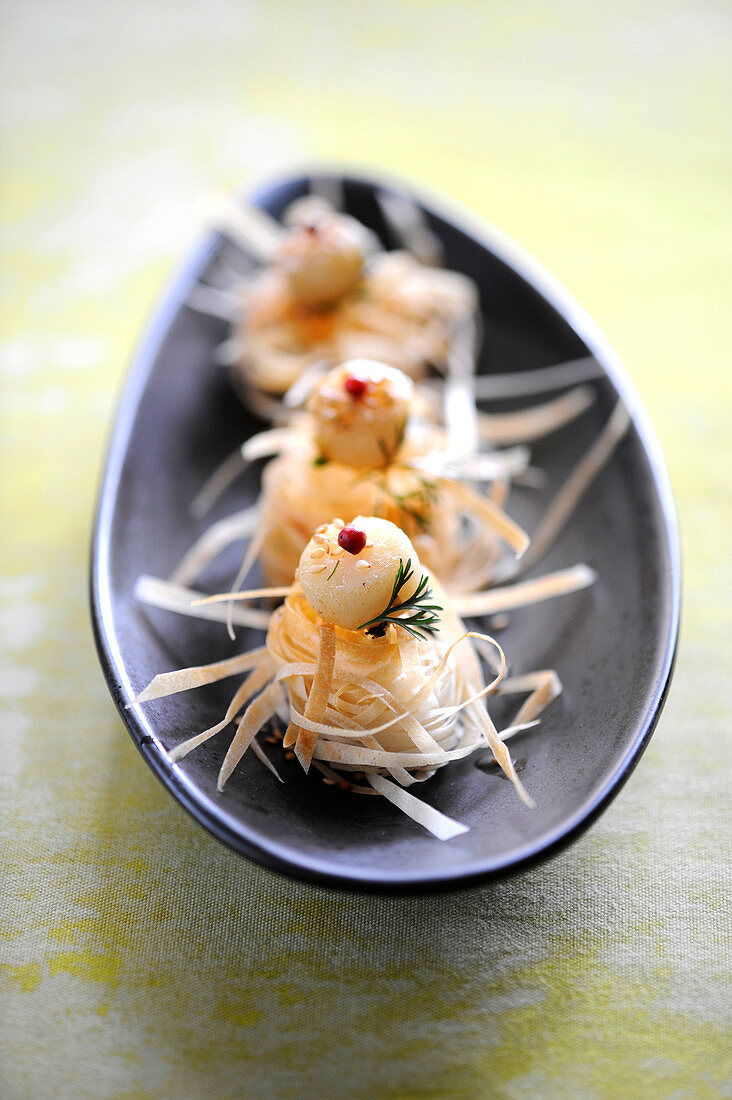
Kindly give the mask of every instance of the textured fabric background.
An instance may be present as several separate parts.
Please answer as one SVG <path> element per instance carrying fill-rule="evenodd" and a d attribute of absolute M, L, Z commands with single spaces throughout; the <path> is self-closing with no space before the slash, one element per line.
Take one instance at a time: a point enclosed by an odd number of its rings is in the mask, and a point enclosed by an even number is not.
<path fill-rule="evenodd" d="M 730 7 L 710 1 L 325 3 L 163 0 L 96 5 L 84 0 L 7 0 L 1 17 L 2 209 L 2 645 L 0 1071 L 4 1098 L 321 1098 L 712 1097 L 731 1094 L 729 970 L 729 714 L 721 686 L 729 663 L 730 275 Z M 539 258 L 588 308 L 626 361 L 659 432 L 678 499 L 685 552 L 685 620 L 674 688 L 653 742 L 625 790 L 587 835 L 561 856 L 519 878 L 462 894 L 404 900 L 339 895 L 283 880 L 236 857 L 194 824 L 148 772 L 115 714 L 94 654 L 86 603 L 88 538 L 100 464 L 114 401 L 141 325 L 169 271 L 195 239 L 210 197 L 288 167 L 326 159 L 389 169 L 442 190 L 497 224 Z"/>

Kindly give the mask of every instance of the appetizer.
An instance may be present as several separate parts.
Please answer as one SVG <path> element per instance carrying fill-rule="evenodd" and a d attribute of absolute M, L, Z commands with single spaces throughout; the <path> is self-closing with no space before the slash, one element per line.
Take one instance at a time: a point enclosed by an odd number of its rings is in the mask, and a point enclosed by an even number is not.
<path fill-rule="evenodd" d="M 334 368 L 314 386 L 305 411 L 289 425 L 250 437 L 231 467 L 226 463 L 203 488 L 193 505 L 194 514 L 205 514 L 227 483 L 251 459 L 271 457 L 262 475 L 262 490 L 258 505 L 213 523 L 180 562 L 170 579 L 177 584 L 191 584 L 230 543 L 249 537 L 249 546 L 233 588 L 240 586 L 258 557 L 268 585 L 289 584 L 312 530 L 336 515 L 348 520 L 357 514 L 378 515 L 398 525 L 410 537 L 421 560 L 451 593 L 475 592 L 514 573 L 530 542 L 526 532 L 504 511 L 512 479 L 528 473 L 529 449 L 522 445 L 498 451 L 489 441 L 501 431 L 507 442 L 524 434 L 532 438 L 575 420 L 592 402 L 592 390 L 582 385 L 537 408 L 502 416 L 478 414 L 477 427 L 483 449 L 465 452 L 463 444 L 469 426 L 461 416 L 454 431 L 437 423 L 434 406 L 404 373 L 374 360 L 353 360 Z"/>
<path fill-rule="evenodd" d="M 286 600 L 271 614 L 265 646 L 211 665 L 158 675 L 133 701 L 138 704 L 246 672 L 221 721 L 174 747 L 167 755 L 175 762 L 235 721 L 236 730 L 220 769 L 217 788 L 222 791 L 235 768 L 250 747 L 280 779 L 276 766 L 266 755 L 256 736 L 265 724 L 278 717 L 286 726 L 281 748 L 292 753 L 306 773 L 313 765 L 328 783 L 338 783 L 357 793 L 382 795 L 441 839 L 449 839 L 466 829 L 413 796 L 407 788 L 432 776 L 437 769 L 477 751 L 490 752 L 527 805 L 532 803 L 519 780 L 504 740 L 532 723 L 562 689 L 555 671 L 545 670 L 507 679 L 505 654 L 491 637 L 467 631 L 435 577 L 424 567 L 406 533 L 384 518 L 357 516 L 348 525 L 337 519 L 316 530 L 301 555 L 295 583 L 279 592 Z M 499 733 L 485 706 L 486 696 L 519 691 L 530 695 L 509 727 Z M 486 683 L 476 645 L 491 647 L 497 655 L 495 674 Z M 209 597 L 207 607 L 232 599 L 242 601 L 275 594 L 272 589 Z"/>
<path fill-rule="evenodd" d="M 285 214 L 285 227 L 256 211 L 235 210 L 223 230 L 243 237 L 248 252 L 255 251 L 264 263 L 249 280 L 239 280 L 224 296 L 204 287 L 191 297 L 192 307 L 226 314 L 233 323 L 233 335 L 218 355 L 233 368 L 235 378 L 247 399 L 267 412 L 266 398 L 281 398 L 310 369 L 324 370 L 349 358 L 376 358 L 419 379 L 433 369 L 445 373 L 457 327 L 476 313 L 478 302 L 476 286 L 467 276 L 425 264 L 407 250 L 385 251 L 374 235 L 353 217 L 336 211 L 325 202 L 312 197 L 296 202 Z"/>

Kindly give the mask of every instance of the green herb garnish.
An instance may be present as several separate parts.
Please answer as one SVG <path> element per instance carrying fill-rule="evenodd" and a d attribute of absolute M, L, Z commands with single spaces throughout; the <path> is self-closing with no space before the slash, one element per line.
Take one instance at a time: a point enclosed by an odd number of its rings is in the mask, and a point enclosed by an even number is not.
<path fill-rule="evenodd" d="M 331 579 L 334 574 L 340 563 L 341 562 L 337 561 L 333 569 L 327 578 L 327 582 Z"/>
<path fill-rule="evenodd" d="M 441 606 L 427 602 L 433 598 L 427 574 L 423 574 L 417 588 L 411 597 L 399 603 L 398 594 L 414 575 L 409 558 L 405 567 L 401 557 L 390 599 L 384 611 L 372 619 L 360 625 L 358 629 L 370 628 L 366 632 L 375 637 L 384 635 L 388 623 L 405 629 L 416 638 L 422 639 L 436 632 L 440 621 L 439 614 L 443 609 Z M 406 617 L 400 617 L 404 611 L 411 611 Z"/>
<path fill-rule="evenodd" d="M 357 485 L 367 480 L 372 482 L 383 496 L 392 501 L 403 514 L 414 522 L 419 531 L 428 532 L 431 528 L 431 518 L 432 506 L 437 498 L 437 484 L 418 474 L 414 474 L 419 487 L 404 494 L 390 488 L 387 478 L 378 470 L 368 470 L 354 478 L 352 484 Z M 372 513 L 375 517 L 381 515 L 382 499 L 378 499 Z M 394 463 L 393 468 L 400 467 L 414 473 L 409 467 Z"/>
<path fill-rule="evenodd" d="M 321 467 L 327 464 L 327 460 L 324 456 L 320 455 L 313 459 L 312 465 L 315 467 Z"/>
<path fill-rule="evenodd" d="M 381 437 L 377 437 L 376 441 L 379 448 L 381 452 L 383 460 L 385 465 L 389 463 L 392 453 L 387 446 L 386 442 L 385 442 Z"/>
<path fill-rule="evenodd" d="M 399 493 L 388 486 L 385 479 L 377 482 L 377 486 L 385 496 L 389 497 L 404 515 L 409 516 L 420 531 L 428 531 L 431 525 L 429 519 L 424 514 L 425 509 L 429 513 L 429 504 L 432 493 L 428 487 L 428 483 L 422 482 L 422 488 L 411 490 L 406 493 Z"/>

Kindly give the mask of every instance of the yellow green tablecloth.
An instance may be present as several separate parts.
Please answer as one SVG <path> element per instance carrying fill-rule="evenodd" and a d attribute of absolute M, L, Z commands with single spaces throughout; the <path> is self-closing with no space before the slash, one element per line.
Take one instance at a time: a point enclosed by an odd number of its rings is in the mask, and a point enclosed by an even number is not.
<path fill-rule="evenodd" d="M 730 245 L 729 8 L 721 2 L 313 3 L 248 0 L 9 3 L 2 13 L 2 345 L 0 352 L 2 439 L 2 855 L 0 946 L 0 1095 L 9 1098 L 317 1098 L 711 1097 L 730 1095 L 729 902 L 729 710 L 722 687 L 729 661 Z M 592 313 L 627 363 L 661 437 L 679 505 L 685 556 L 685 620 L 674 688 L 653 742 L 626 788 L 588 834 L 553 861 L 520 877 L 461 894 L 405 899 L 340 895 L 276 877 L 229 852 L 196 826 L 148 772 L 113 709 L 95 657 L 86 604 L 87 545 L 100 464 L 114 401 L 140 329 L 164 280 L 198 234 L 207 205 L 218 194 L 284 169 L 325 160 L 384 168 L 443 191 L 506 230 L 557 275 Z"/>

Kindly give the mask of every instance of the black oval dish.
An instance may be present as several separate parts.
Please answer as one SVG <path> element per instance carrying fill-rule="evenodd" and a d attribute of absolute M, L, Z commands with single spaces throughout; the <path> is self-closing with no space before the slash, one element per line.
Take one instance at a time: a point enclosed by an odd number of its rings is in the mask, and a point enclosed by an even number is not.
<path fill-rule="evenodd" d="M 584 592 L 513 612 L 501 639 L 517 671 L 550 666 L 559 670 L 565 693 L 546 713 L 540 726 L 511 743 L 523 780 L 538 805 L 529 811 L 493 767 L 472 757 L 443 769 L 419 794 L 471 830 L 442 844 L 383 800 L 347 795 L 284 763 L 285 785 L 279 783 L 248 753 L 221 795 L 216 792 L 216 775 L 231 733 L 227 730 L 173 767 L 163 750 L 209 725 L 224 710 L 232 689 L 227 683 L 127 710 L 124 706 L 157 672 L 221 658 L 262 642 L 244 631 L 232 645 L 221 626 L 139 606 L 132 593 L 139 573 L 167 576 L 202 528 L 189 517 L 188 505 L 209 472 L 260 425 L 238 402 L 223 370 L 212 363 L 213 348 L 227 336 L 225 322 L 195 312 L 184 303 L 195 280 L 216 278 L 223 265 L 246 265 L 246 258 L 218 235 L 198 250 L 166 296 L 131 370 L 118 412 L 99 501 L 93 544 L 91 599 L 95 635 L 103 669 L 121 717 L 147 762 L 177 800 L 211 833 L 251 859 L 287 874 L 332 886 L 387 892 L 434 890 L 482 881 L 518 870 L 566 845 L 599 814 L 627 778 L 651 735 L 668 689 L 677 638 L 680 584 L 678 540 L 671 492 L 656 438 L 626 373 L 591 320 L 548 275 L 494 230 L 442 212 L 438 204 L 424 205 L 426 219 L 445 247 L 446 266 L 470 274 L 480 287 L 486 334 L 481 372 L 526 370 L 592 354 L 602 367 L 597 404 L 577 423 L 534 447 L 535 463 L 547 471 L 551 488 L 586 449 L 620 394 L 632 411 L 632 429 L 586 495 L 539 572 L 584 561 L 598 569 L 598 583 Z M 384 182 L 346 178 L 342 182 L 346 208 L 394 248 L 374 195 Z M 311 186 L 307 178 L 292 178 L 261 190 L 253 200 L 275 216 Z M 256 469 L 220 501 L 213 519 L 256 498 L 260 482 Z M 511 509 L 532 530 L 541 505 L 525 491 Z M 230 560 L 206 587 L 227 586 L 235 569 Z"/>

